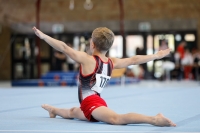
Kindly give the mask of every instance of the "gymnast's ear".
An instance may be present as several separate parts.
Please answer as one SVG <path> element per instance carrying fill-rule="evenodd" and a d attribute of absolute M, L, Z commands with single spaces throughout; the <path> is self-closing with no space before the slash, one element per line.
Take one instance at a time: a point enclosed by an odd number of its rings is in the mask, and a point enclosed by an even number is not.
<path fill-rule="evenodd" d="M 93 43 L 92 38 L 90 42 L 90 46 L 93 50 L 95 48 L 95 44 Z"/>

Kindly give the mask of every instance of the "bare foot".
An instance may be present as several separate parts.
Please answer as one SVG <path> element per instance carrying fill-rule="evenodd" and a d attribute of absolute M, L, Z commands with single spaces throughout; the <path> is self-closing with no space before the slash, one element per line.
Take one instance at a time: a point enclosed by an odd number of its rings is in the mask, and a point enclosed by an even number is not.
<path fill-rule="evenodd" d="M 172 121 L 167 118 L 163 116 L 164 115 L 160 113 L 156 115 L 155 118 L 155 125 L 158 126 L 171 126 L 175 127 L 176 125 L 176 124 L 172 122 Z"/>
<path fill-rule="evenodd" d="M 57 116 L 52 112 L 54 111 L 54 107 L 47 104 L 43 104 L 41 107 L 48 111 L 49 113 L 50 118 L 55 118 Z"/>

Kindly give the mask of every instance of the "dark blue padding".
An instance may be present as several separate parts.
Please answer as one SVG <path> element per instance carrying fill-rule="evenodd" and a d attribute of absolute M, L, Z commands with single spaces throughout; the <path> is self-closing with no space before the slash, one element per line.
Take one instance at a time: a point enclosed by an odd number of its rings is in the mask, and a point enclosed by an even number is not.
<path fill-rule="evenodd" d="M 41 79 L 25 80 L 13 80 L 12 82 L 12 86 L 77 86 L 77 82 L 78 72 L 71 71 L 69 72 L 64 72 L 52 71 L 54 72 L 49 72 L 41 76 Z M 122 79 L 120 78 L 111 78 L 111 79 L 108 83 L 108 85 L 120 85 L 122 81 Z M 138 83 L 140 80 L 141 79 L 135 78 L 126 77 L 124 82 L 125 84 Z"/>

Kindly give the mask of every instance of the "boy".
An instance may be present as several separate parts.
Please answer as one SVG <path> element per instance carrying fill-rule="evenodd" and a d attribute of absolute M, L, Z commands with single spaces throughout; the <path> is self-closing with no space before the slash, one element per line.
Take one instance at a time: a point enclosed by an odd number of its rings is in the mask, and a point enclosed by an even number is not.
<path fill-rule="evenodd" d="M 48 111 L 51 118 L 55 118 L 57 114 L 59 116 L 66 118 L 76 118 L 82 120 L 86 120 L 95 122 L 96 121 L 100 121 L 115 125 L 130 124 L 148 123 L 157 126 L 177 126 L 173 122 L 166 118 L 162 114 L 158 114 L 155 116 L 147 116 L 139 114 L 134 113 L 122 114 L 118 114 L 108 108 L 105 101 L 99 96 L 101 92 L 110 78 L 113 69 L 117 69 L 126 67 L 130 65 L 142 64 L 155 59 L 159 59 L 164 57 L 170 53 L 170 49 L 162 50 L 155 54 L 151 55 L 138 55 L 128 58 L 121 59 L 115 58 L 107 58 L 105 55 L 112 45 L 114 40 L 114 33 L 110 29 L 103 27 L 97 28 L 93 31 L 91 40 L 90 41 L 90 50 L 92 55 L 87 54 L 87 53 L 75 50 L 68 46 L 63 42 L 52 38 L 46 35 L 36 28 L 34 27 L 33 29 L 36 35 L 41 39 L 42 39 L 55 49 L 67 55 L 74 60 L 80 64 L 78 93 L 79 95 L 80 108 L 76 107 L 69 109 L 62 109 L 51 106 L 46 104 L 42 105 L 43 108 Z"/>

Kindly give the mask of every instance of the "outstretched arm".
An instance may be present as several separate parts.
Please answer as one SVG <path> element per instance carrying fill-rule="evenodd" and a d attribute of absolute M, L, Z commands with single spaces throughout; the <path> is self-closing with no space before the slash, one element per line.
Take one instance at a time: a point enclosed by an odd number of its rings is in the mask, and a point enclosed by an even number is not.
<path fill-rule="evenodd" d="M 156 53 L 157 54 L 147 55 L 138 55 L 128 58 L 118 59 L 120 58 L 111 58 L 113 62 L 114 68 L 118 69 L 121 68 L 125 68 L 130 65 L 136 65 L 145 63 L 149 61 L 155 60 L 156 59 L 160 59 L 166 56 L 170 53 L 171 50 L 169 49 L 165 49 L 167 50 L 161 50 Z"/>
<path fill-rule="evenodd" d="M 85 64 L 83 62 L 84 60 L 82 59 L 86 56 L 88 56 L 85 52 L 77 51 L 73 49 L 63 42 L 55 39 L 45 34 L 39 30 L 35 27 L 33 27 L 33 29 L 35 33 L 38 37 L 46 42 L 55 49 L 67 55 L 74 60 L 79 63 Z"/>

